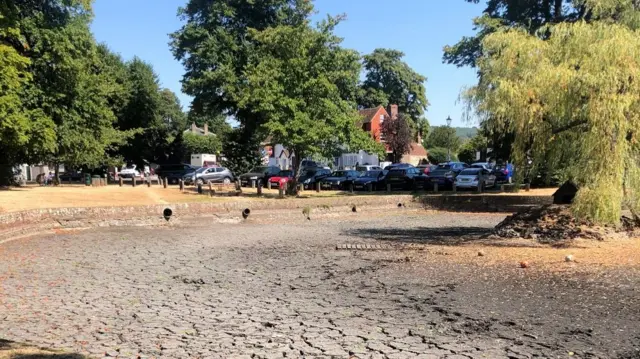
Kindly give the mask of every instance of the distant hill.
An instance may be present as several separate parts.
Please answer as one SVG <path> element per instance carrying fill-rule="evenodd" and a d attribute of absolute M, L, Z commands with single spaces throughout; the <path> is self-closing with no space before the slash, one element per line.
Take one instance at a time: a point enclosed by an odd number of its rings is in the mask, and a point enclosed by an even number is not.
<path fill-rule="evenodd" d="M 474 127 L 455 127 L 456 133 L 457 136 L 464 140 L 469 139 L 475 136 L 478 132 L 478 128 Z"/>

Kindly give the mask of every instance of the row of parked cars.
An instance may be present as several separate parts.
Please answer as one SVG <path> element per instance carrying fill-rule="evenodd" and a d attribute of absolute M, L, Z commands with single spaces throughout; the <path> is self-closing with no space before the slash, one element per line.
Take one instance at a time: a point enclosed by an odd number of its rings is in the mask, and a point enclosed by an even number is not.
<path fill-rule="evenodd" d="M 382 168 L 378 166 L 370 165 L 358 166 L 352 170 L 340 170 L 332 171 L 327 167 L 305 163 L 299 182 L 307 189 L 314 189 L 319 182 L 321 188 L 327 190 L 346 190 L 353 186 L 353 190 L 385 190 L 389 184 L 394 189 L 402 189 L 407 190 L 432 188 L 437 184 L 440 189 L 452 188 L 454 182 L 458 188 L 490 188 L 501 182 L 506 182 L 509 175 L 507 169 L 499 167 L 493 168 L 489 163 L 475 163 L 471 165 L 459 162 L 450 162 L 437 165 L 425 165 L 415 166 L 408 164 L 394 164 Z M 155 172 L 159 177 L 168 178 L 170 183 L 175 184 L 182 180 L 189 185 L 204 184 L 209 182 L 229 184 L 239 179 L 242 186 L 259 185 L 277 187 L 285 185 L 294 178 L 295 174 L 293 170 L 282 170 L 276 166 L 262 166 L 254 168 L 249 172 L 236 177 L 233 172 L 224 167 L 197 167 L 184 164 L 180 165 L 164 165 L 157 168 Z"/>

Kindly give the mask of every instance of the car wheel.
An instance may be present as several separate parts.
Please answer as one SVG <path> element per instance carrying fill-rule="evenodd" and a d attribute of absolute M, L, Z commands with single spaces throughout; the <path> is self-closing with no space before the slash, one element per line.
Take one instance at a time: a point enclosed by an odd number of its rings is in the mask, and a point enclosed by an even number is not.
<path fill-rule="evenodd" d="M 229 177 L 225 177 L 223 180 L 224 185 L 225 184 L 229 184 L 231 183 L 231 179 Z"/>
<path fill-rule="evenodd" d="M 199 178 L 196 180 L 196 184 L 199 185 L 204 185 L 204 180 L 202 178 Z"/>

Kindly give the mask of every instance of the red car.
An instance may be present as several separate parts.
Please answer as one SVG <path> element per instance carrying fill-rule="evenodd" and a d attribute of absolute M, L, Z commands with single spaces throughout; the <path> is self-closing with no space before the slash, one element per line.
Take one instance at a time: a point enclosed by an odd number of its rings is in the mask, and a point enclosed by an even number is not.
<path fill-rule="evenodd" d="M 276 175 L 270 178 L 269 181 L 271 187 L 284 187 L 288 182 L 294 178 L 293 171 L 289 170 L 284 170 L 282 171 L 281 171 Z"/>

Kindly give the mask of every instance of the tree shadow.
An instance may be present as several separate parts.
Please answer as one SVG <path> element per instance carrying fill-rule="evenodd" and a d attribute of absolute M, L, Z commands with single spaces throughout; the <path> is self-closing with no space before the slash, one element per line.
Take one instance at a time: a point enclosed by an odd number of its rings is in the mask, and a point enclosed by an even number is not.
<path fill-rule="evenodd" d="M 530 242 L 515 241 L 508 239 L 490 237 L 493 232 L 493 227 L 418 227 L 414 228 L 362 228 L 347 230 L 345 234 L 362 238 L 399 243 L 411 243 L 432 245 L 457 246 L 468 244 L 478 244 L 499 247 L 539 247 L 539 244 Z"/>
<path fill-rule="evenodd" d="M 32 354 L 20 354 L 18 353 L 10 355 L 7 359 L 90 359 L 87 357 L 79 354 L 59 353 L 54 353 Z"/>
<path fill-rule="evenodd" d="M 49 350 L 42 349 L 28 345 L 14 342 L 0 338 L 0 358 L 5 359 L 89 359 L 88 357 L 80 354 Z"/>

